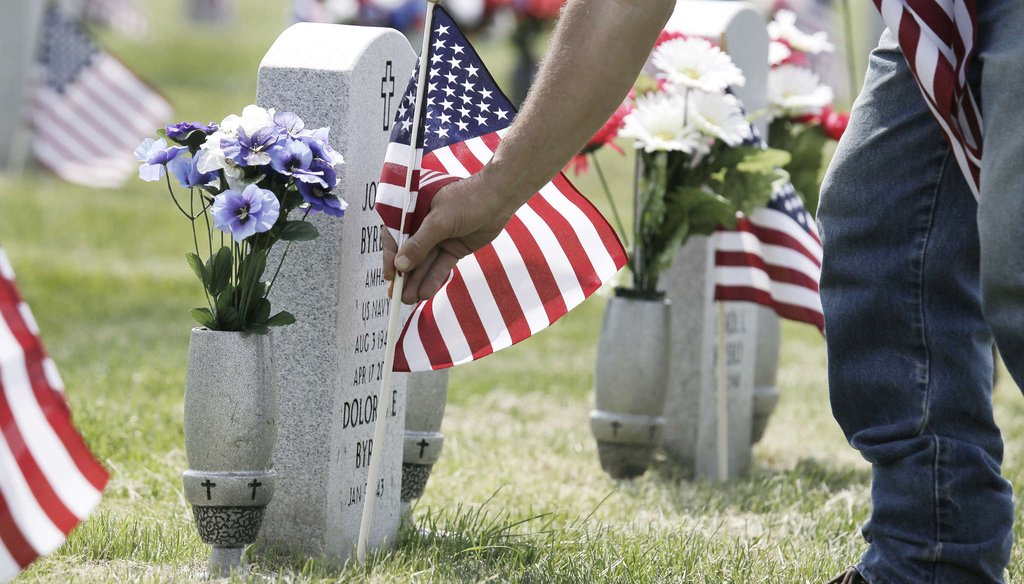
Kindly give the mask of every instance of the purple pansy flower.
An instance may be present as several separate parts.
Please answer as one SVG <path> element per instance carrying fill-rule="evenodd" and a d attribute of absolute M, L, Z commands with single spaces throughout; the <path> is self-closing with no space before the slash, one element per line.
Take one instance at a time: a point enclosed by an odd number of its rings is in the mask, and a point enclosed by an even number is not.
<path fill-rule="evenodd" d="M 204 173 L 200 172 L 196 166 L 199 158 L 190 158 L 179 156 L 170 162 L 167 167 L 173 176 L 178 180 L 182 187 L 187 188 L 195 188 L 202 187 L 220 179 L 216 171 Z"/>
<path fill-rule="evenodd" d="M 142 163 L 139 170 L 139 175 L 142 180 L 149 182 L 157 181 L 164 176 L 165 165 L 170 162 L 187 149 L 180 146 L 167 147 L 166 141 L 162 139 L 156 140 L 147 137 L 135 150 L 136 160 Z"/>
<path fill-rule="evenodd" d="M 274 124 L 284 133 L 292 137 L 296 138 L 304 133 L 304 123 L 297 114 L 290 112 L 277 112 L 274 116 Z"/>
<path fill-rule="evenodd" d="M 240 166 L 262 166 L 270 163 L 270 157 L 267 151 L 282 138 L 277 126 L 267 126 L 256 130 L 251 135 L 247 134 L 243 128 L 239 128 L 237 138 L 226 137 L 221 140 L 221 146 L 226 157 Z"/>
<path fill-rule="evenodd" d="M 321 212 L 336 217 L 342 217 L 347 207 L 347 203 L 322 186 L 302 181 L 296 181 L 295 185 L 305 202 L 309 204 L 311 213 L 314 214 Z M 332 175 L 332 183 L 334 178 Z"/>
<path fill-rule="evenodd" d="M 319 184 L 325 187 L 331 188 L 323 177 L 323 171 L 310 167 L 316 162 L 310 149 L 300 141 L 294 140 L 284 140 L 274 145 L 269 152 L 271 159 L 271 166 L 279 173 L 286 176 L 291 176 L 299 181 Z"/>
<path fill-rule="evenodd" d="M 213 122 L 205 125 L 199 122 L 181 122 L 181 123 L 169 125 L 165 127 L 165 131 L 168 138 L 180 143 L 187 139 L 190 134 L 195 131 L 199 131 L 206 135 L 209 135 L 218 130 L 218 126 Z"/>
<path fill-rule="evenodd" d="M 329 145 L 329 128 L 325 127 L 313 131 L 311 134 L 299 137 L 306 146 L 310 148 L 314 156 L 324 160 L 333 166 L 345 163 L 343 157 Z"/>
<path fill-rule="evenodd" d="M 254 184 L 250 184 L 242 191 L 228 190 L 215 197 L 211 209 L 215 226 L 222 231 L 230 233 L 235 241 L 239 242 L 256 233 L 266 232 L 272 228 L 280 213 L 280 204 L 273 192 L 260 188 Z"/>

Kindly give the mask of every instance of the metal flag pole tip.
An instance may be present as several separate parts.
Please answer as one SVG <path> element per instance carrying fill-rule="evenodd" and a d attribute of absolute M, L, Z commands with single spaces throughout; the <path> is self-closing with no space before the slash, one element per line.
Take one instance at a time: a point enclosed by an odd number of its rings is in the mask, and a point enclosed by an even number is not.
<path fill-rule="evenodd" d="M 392 289 L 385 355 L 377 404 L 383 404 L 384 412 L 378 412 L 374 430 L 373 441 L 376 451 L 370 457 L 361 521 L 356 550 L 357 562 L 365 566 L 368 540 L 371 527 L 377 486 L 380 478 L 387 421 L 391 414 L 390 403 L 385 397 L 390 388 L 396 350 L 401 307 L 401 298 L 404 291 L 405 273 L 397 272 Z M 410 203 L 413 173 L 417 165 L 418 142 L 421 130 L 422 109 L 425 93 L 428 65 L 425 60 L 429 50 L 429 42 L 434 10 L 440 0 L 428 0 L 424 21 L 424 29 L 421 48 L 413 120 L 410 136 L 410 158 L 407 169 L 401 219 L 397 244 L 400 250 L 405 241 L 405 223 Z"/>

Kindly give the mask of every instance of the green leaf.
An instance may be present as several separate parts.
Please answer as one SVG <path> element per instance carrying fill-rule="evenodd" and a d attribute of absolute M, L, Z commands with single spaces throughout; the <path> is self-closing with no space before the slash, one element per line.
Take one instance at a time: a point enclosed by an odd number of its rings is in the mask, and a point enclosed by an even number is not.
<path fill-rule="evenodd" d="M 232 266 L 232 254 L 229 247 L 224 246 L 210 259 L 207 266 L 207 270 L 210 280 L 208 284 L 208 289 L 211 295 L 215 296 L 219 294 L 226 288 L 230 281 Z"/>
<path fill-rule="evenodd" d="M 269 334 L 270 330 L 269 326 L 265 324 L 251 324 L 244 330 L 247 332 L 253 334 Z"/>
<path fill-rule="evenodd" d="M 237 311 L 233 306 L 226 306 L 223 308 L 218 308 L 218 313 L 217 317 L 220 326 L 218 330 L 227 331 L 240 331 L 242 328 L 242 324 Z"/>
<path fill-rule="evenodd" d="M 266 268 L 267 258 L 267 251 L 254 251 L 242 258 L 239 268 L 241 286 L 251 289 L 256 287 Z"/>
<path fill-rule="evenodd" d="M 280 311 L 268 319 L 266 323 L 269 326 L 283 326 L 292 324 L 297 321 L 292 314 L 286 311 Z"/>
<path fill-rule="evenodd" d="M 208 308 L 202 307 L 204 308 L 195 308 L 190 311 L 191 316 L 201 325 L 207 328 L 214 329 L 216 324 L 216 320 L 211 312 Z"/>
<path fill-rule="evenodd" d="M 235 289 L 234 287 L 229 285 L 215 297 L 215 312 L 220 323 L 223 324 L 223 321 L 221 317 L 223 312 L 232 306 Z M 223 330 L 231 330 L 229 329 L 220 329 Z"/>
<path fill-rule="evenodd" d="M 766 149 L 751 149 L 736 166 L 738 170 L 743 172 L 767 174 L 772 172 L 776 169 L 785 167 L 790 161 L 791 157 L 790 153 L 782 150 L 768 148 Z"/>
<path fill-rule="evenodd" d="M 271 306 L 270 301 L 265 298 L 259 298 L 253 302 L 252 308 L 249 311 L 249 322 L 256 324 L 261 324 L 266 322 L 270 316 Z"/>
<path fill-rule="evenodd" d="M 185 257 L 192 270 L 205 287 L 207 282 L 207 279 L 201 258 L 196 253 L 187 253 Z"/>
<path fill-rule="evenodd" d="M 318 229 L 310 223 L 302 221 L 288 221 L 283 224 L 279 235 L 282 240 L 289 241 L 308 241 L 316 238 L 320 235 Z"/>

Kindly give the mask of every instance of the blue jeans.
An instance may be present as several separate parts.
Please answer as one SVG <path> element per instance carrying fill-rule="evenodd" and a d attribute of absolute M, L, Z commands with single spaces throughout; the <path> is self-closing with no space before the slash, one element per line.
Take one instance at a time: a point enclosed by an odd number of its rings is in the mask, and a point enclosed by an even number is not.
<path fill-rule="evenodd" d="M 872 513 L 862 532 L 869 546 L 858 567 L 870 584 L 1002 582 L 1010 554 L 1014 508 L 1012 488 L 999 472 L 1003 453 L 1002 436 L 993 419 L 991 393 L 993 337 L 1017 385 L 1024 387 L 1024 126 L 1024 3 L 1013 0 L 979 0 L 979 47 L 971 81 L 981 100 L 985 137 L 981 205 L 974 199 L 891 34 L 886 32 L 871 58 L 865 86 L 823 185 L 818 217 L 825 246 L 821 288 L 826 322 L 830 397 L 834 414 L 851 444 L 872 464 Z"/>

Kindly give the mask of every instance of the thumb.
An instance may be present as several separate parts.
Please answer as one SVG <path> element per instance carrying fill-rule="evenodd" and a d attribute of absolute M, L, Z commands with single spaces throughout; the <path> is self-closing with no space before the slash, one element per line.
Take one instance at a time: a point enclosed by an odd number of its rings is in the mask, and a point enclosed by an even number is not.
<path fill-rule="evenodd" d="M 427 214 L 418 230 L 408 238 L 399 250 L 394 263 L 396 268 L 403 272 L 408 272 L 414 269 L 423 262 L 429 252 L 441 242 L 451 237 L 451 230 L 445 221 L 438 219 L 436 210 Z"/>

